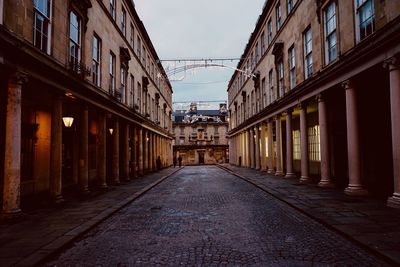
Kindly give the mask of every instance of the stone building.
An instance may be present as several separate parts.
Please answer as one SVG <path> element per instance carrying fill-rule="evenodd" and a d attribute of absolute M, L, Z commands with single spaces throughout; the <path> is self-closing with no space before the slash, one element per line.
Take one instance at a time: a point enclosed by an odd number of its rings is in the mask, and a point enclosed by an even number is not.
<path fill-rule="evenodd" d="M 371 194 L 387 200 L 389 205 L 400 207 L 400 71 L 399 67 L 400 39 L 400 1 L 360 0 L 275 0 L 266 2 L 236 71 L 230 81 L 228 91 L 230 118 L 230 163 L 263 170 L 284 177 L 299 177 L 301 183 L 315 182 L 322 187 L 334 186 L 344 189 L 347 194 L 356 195 Z"/>
<path fill-rule="evenodd" d="M 117 184 L 156 169 L 156 158 L 160 156 L 164 167 L 172 164 L 172 89 L 152 43 L 135 9 L 132 0 L 69 0 L 63 1 L 41 0 L 0 0 L 0 179 L 2 210 L 3 214 L 18 214 L 21 209 L 20 198 L 39 194 L 50 195 L 54 202 L 63 201 L 63 191 L 69 189 L 85 192 L 95 187 L 105 188 L 110 184 Z"/>
<path fill-rule="evenodd" d="M 220 110 L 198 110 L 196 103 L 192 103 L 189 110 L 176 110 L 173 114 L 173 130 L 175 139 L 173 149 L 173 154 L 177 157 L 182 156 L 182 164 L 186 165 L 209 164 L 223 163 L 227 161 L 228 157 L 228 140 L 226 136 L 228 128 L 227 113 L 226 104 L 220 104 Z"/>

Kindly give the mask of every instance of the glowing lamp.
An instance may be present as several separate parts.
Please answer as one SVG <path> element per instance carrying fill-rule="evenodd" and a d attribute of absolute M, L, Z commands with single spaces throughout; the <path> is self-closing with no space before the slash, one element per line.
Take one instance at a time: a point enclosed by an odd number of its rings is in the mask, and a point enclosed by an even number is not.
<path fill-rule="evenodd" d="M 74 119 L 73 117 L 63 117 L 62 119 L 65 127 L 70 128 L 72 126 Z"/>
<path fill-rule="evenodd" d="M 112 135 L 114 130 L 113 128 L 109 128 L 110 135 Z"/>

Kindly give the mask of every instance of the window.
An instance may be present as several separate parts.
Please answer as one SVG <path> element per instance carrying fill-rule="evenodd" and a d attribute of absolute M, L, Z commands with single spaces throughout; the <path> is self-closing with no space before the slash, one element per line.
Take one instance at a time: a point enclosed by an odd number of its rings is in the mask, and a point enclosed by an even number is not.
<path fill-rule="evenodd" d="M 326 63 L 328 64 L 336 59 L 337 55 L 337 46 L 336 25 L 336 11 L 335 2 L 333 2 L 329 4 L 325 10 L 324 14 L 325 24 L 325 45 Z"/>
<path fill-rule="evenodd" d="M 269 104 L 273 102 L 274 98 L 273 85 L 273 72 L 274 71 L 270 70 L 269 75 L 269 90 L 270 88 L 269 93 Z"/>
<path fill-rule="evenodd" d="M 290 14 L 293 8 L 293 0 L 287 0 L 287 14 Z"/>
<path fill-rule="evenodd" d="M 257 65 L 259 61 L 260 57 L 259 59 L 259 44 L 257 41 L 255 48 L 255 65 Z"/>
<path fill-rule="evenodd" d="M 295 60 L 295 50 L 293 45 L 289 50 L 288 52 L 289 56 L 289 75 L 290 85 L 290 89 L 293 89 L 296 85 L 296 77 Z"/>
<path fill-rule="evenodd" d="M 130 27 L 130 44 L 133 50 L 134 50 L 134 26 L 131 22 Z"/>
<path fill-rule="evenodd" d="M 293 148 L 293 160 L 301 160 L 301 155 L 300 132 L 299 130 L 296 130 L 292 132 Z"/>
<path fill-rule="evenodd" d="M 264 31 L 261 35 L 260 39 L 261 45 L 261 57 L 265 52 L 265 36 Z"/>
<path fill-rule="evenodd" d="M 0 25 L 4 24 L 3 23 L 3 0 L 0 0 Z"/>
<path fill-rule="evenodd" d="M 50 32 L 50 24 L 51 4 L 51 0 L 34 0 L 34 29 L 33 40 L 35 47 L 36 47 L 46 53 L 50 53 L 50 42 L 49 38 Z M 2 16 L 3 11 L 1 7 L 0 13 L 1 12 L 0 16 Z"/>
<path fill-rule="evenodd" d="M 114 54 L 110 50 L 109 61 L 109 89 L 111 94 L 113 94 L 115 91 L 115 63 L 116 59 Z"/>
<path fill-rule="evenodd" d="M 137 108 L 138 112 L 141 112 L 141 98 L 142 90 L 140 82 L 137 82 L 137 101 L 136 105 L 137 103 Z"/>
<path fill-rule="evenodd" d="M 139 36 L 137 38 L 137 55 L 139 59 L 140 61 L 141 59 L 141 40 Z"/>
<path fill-rule="evenodd" d="M 267 25 L 268 37 L 268 44 L 269 46 L 272 42 L 273 33 L 272 32 L 272 22 L 270 18 Z"/>
<path fill-rule="evenodd" d="M 121 102 L 125 103 L 127 102 L 126 95 L 126 87 L 127 73 L 126 69 L 122 67 L 120 70 L 120 86 Z"/>
<path fill-rule="evenodd" d="M 93 83 L 97 86 L 101 86 L 101 70 L 100 66 L 101 54 L 101 41 L 99 37 L 95 34 L 94 33 L 93 40 L 93 67 L 92 73 L 93 73 L 92 77 L 93 79 Z"/>
<path fill-rule="evenodd" d="M 250 58 L 250 66 L 251 70 L 253 70 L 255 65 L 254 54 L 254 52 L 252 52 Z"/>
<path fill-rule="evenodd" d="M 74 11 L 70 11 L 70 33 L 69 50 L 70 62 L 75 70 L 77 67 L 80 60 L 81 38 L 81 25 L 80 20 Z"/>
<path fill-rule="evenodd" d="M 313 69 L 312 50 L 312 34 L 310 26 L 304 33 L 303 35 L 304 43 L 304 59 L 305 77 L 306 79 L 312 76 Z"/>
<path fill-rule="evenodd" d="M 142 46 L 142 54 L 143 52 L 142 63 L 143 63 L 145 68 L 146 68 L 146 50 L 144 46 Z"/>
<path fill-rule="evenodd" d="M 279 1 L 276 7 L 276 30 L 279 31 L 279 30 L 281 27 L 281 25 L 282 11 L 281 6 Z"/>
<path fill-rule="evenodd" d="M 358 29 L 357 36 L 357 40 L 360 41 L 362 40 L 373 32 L 374 32 L 375 28 L 374 7 L 373 1 L 371 0 L 356 0 L 356 17 Z"/>
<path fill-rule="evenodd" d="M 283 96 L 284 94 L 284 76 L 283 63 L 284 62 L 280 61 L 277 66 L 277 70 L 278 84 L 277 92 L 278 94 L 278 98 Z"/>
<path fill-rule="evenodd" d="M 126 36 L 126 12 L 124 8 L 125 7 L 122 7 L 121 14 L 121 30 L 124 36 Z"/>
<path fill-rule="evenodd" d="M 130 77 L 131 82 L 130 95 L 129 99 L 130 103 L 129 102 L 130 107 L 133 107 L 134 105 L 134 95 L 135 87 L 134 89 L 135 85 L 135 79 L 133 75 L 130 75 L 131 79 Z"/>
<path fill-rule="evenodd" d="M 315 125 L 315 126 L 308 128 L 308 145 L 309 151 L 308 149 L 309 157 L 310 161 L 321 161 L 320 152 L 320 130 L 319 125 Z"/>
<path fill-rule="evenodd" d="M 116 19 L 116 5 L 115 0 L 110 0 L 110 6 L 109 11 L 111 15 L 114 20 Z"/>
<path fill-rule="evenodd" d="M 263 97 L 263 103 L 262 106 L 263 104 L 262 108 L 263 107 L 267 106 L 267 99 L 266 84 L 265 78 L 263 78 L 261 82 L 261 85 Z"/>

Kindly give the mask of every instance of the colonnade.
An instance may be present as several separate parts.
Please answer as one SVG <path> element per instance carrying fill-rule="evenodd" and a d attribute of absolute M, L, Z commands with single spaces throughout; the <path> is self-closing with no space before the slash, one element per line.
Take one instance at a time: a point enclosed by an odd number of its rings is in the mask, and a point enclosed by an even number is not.
<path fill-rule="evenodd" d="M 95 107 L 90 107 L 82 101 L 79 105 L 79 110 L 73 123 L 75 128 L 76 138 L 74 136 L 73 149 L 74 153 L 73 174 L 77 187 L 81 193 L 89 193 L 89 184 L 102 188 L 107 188 L 109 184 L 118 185 L 122 180 L 127 181 L 134 178 L 157 170 L 156 159 L 160 157 L 162 167 L 170 166 L 172 161 L 171 139 L 168 135 L 162 134 L 147 126 L 126 120 L 116 115 L 112 115 Z M 27 78 L 24 74 L 18 72 L 8 78 L 7 91 L 7 106 L 5 118 L 5 140 L 4 153 L 2 214 L 7 217 L 20 213 L 21 179 L 21 130 L 22 90 Z M 49 195 L 54 202 L 58 203 L 63 201 L 62 191 L 63 187 L 63 110 L 65 96 L 60 94 L 52 96 L 51 123 L 50 132 L 51 139 L 50 143 L 49 186 Z M 96 124 L 96 155 L 89 154 L 89 132 L 90 118 L 95 118 Z M 89 160 L 92 156 L 96 158 L 96 179 L 89 179 Z M 107 122 L 112 124 L 112 132 L 107 127 Z"/>
<path fill-rule="evenodd" d="M 275 114 L 231 135 L 230 142 L 232 149 L 230 149 L 230 162 L 236 165 L 262 170 L 275 175 L 289 177 L 296 177 L 293 166 L 293 113 L 295 109 L 300 121 L 300 141 L 301 167 L 299 181 L 303 183 L 311 183 L 309 165 L 309 148 L 307 115 L 307 107 L 311 101 L 316 101 L 318 108 L 319 139 L 320 149 L 320 180 L 318 184 L 321 187 L 334 187 L 331 175 L 331 156 L 329 144 L 329 129 L 328 112 L 327 107 L 324 93 L 320 93 L 313 99 L 309 99 L 286 109 L 283 113 Z M 348 173 L 349 182 L 344 193 L 351 195 L 364 195 L 368 194 L 361 172 L 361 158 L 360 137 L 357 88 L 355 83 L 351 80 L 346 80 L 341 84 L 345 91 L 346 114 L 347 151 Z M 391 129 L 392 137 L 394 194 L 388 199 L 388 205 L 395 207 L 400 207 L 400 67 L 398 58 L 394 57 L 385 61 L 384 65 L 389 70 L 390 82 Z M 285 115 L 286 126 L 285 147 L 286 160 L 284 161 L 282 155 L 282 119 Z"/>

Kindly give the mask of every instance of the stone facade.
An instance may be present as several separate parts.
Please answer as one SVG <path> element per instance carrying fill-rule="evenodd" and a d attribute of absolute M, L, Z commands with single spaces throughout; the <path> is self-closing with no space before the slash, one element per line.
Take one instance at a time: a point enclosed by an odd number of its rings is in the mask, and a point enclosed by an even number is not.
<path fill-rule="evenodd" d="M 23 0 L 10 1 L 0 0 L 0 180 L 2 209 L 4 214 L 13 214 L 19 212 L 26 196 L 47 195 L 55 202 L 62 202 L 64 190 L 79 190 L 84 193 L 93 188 L 106 188 L 109 183 L 117 184 L 122 180 L 128 180 L 147 172 L 156 171 L 156 158 L 160 157 L 163 167 L 171 166 L 172 162 L 172 88 L 150 39 L 136 11 L 132 1 L 126 0 L 39 1 Z M 73 118 L 72 125 L 67 125 L 67 118 Z"/>
<path fill-rule="evenodd" d="M 399 206 L 400 173 L 399 152 L 397 143 L 399 130 L 398 119 L 398 93 L 400 89 L 398 60 L 400 51 L 399 41 L 400 33 L 400 5 L 397 1 L 297 0 L 267 1 L 243 54 L 241 61 L 229 84 L 228 93 L 230 117 L 229 143 L 230 147 L 230 162 L 234 164 L 264 170 L 277 175 L 289 177 L 298 176 L 303 183 L 316 182 L 322 187 L 336 186 L 344 189 L 346 193 L 359 195 L 372 194 L 385 199 L 389 197 L 389 205 Z"/>
<path fill-rule="evenodd" d="M 192 105 L 189 111 L 178 110 L 173 113 L 173 130 L 175 139 L 173 149 L 174 157 L 178 158 L 180 155 L 182 158 L 182 164 L 187 165 L 210 164 L 225 163 L 228 158 L 228 140 L 226 136 L 228 128 L 227 113 L 225 112 L 226 104 L 221 105 L 223 113 L 221 110 L 196 110 L 198 109 Z"/>

